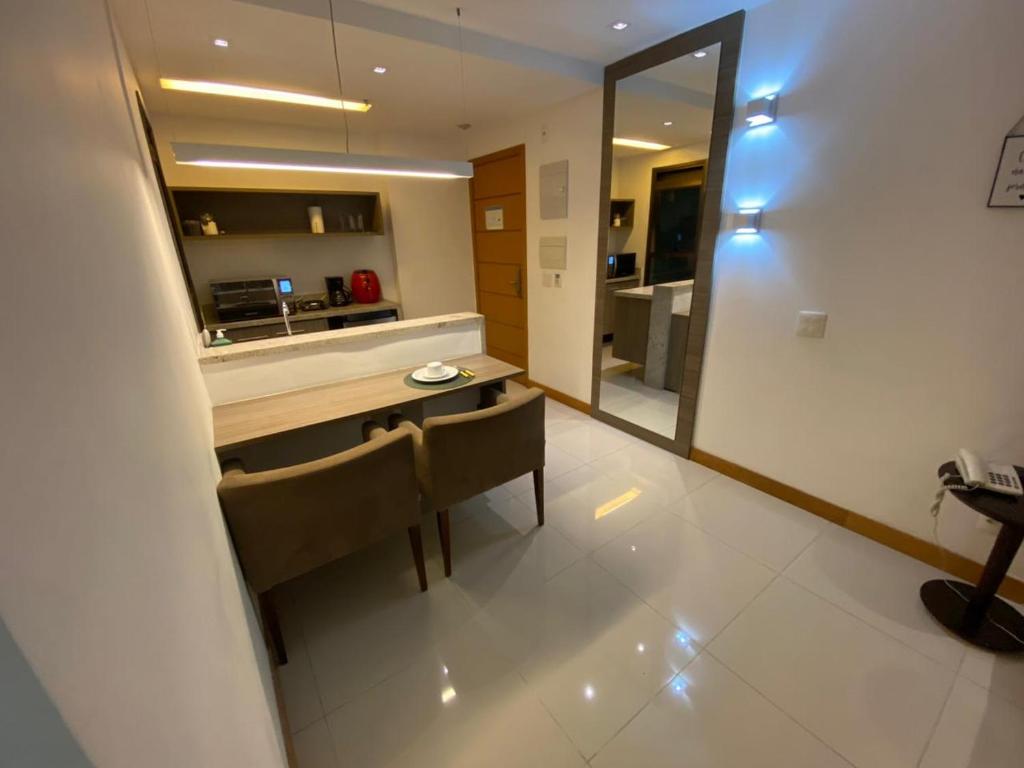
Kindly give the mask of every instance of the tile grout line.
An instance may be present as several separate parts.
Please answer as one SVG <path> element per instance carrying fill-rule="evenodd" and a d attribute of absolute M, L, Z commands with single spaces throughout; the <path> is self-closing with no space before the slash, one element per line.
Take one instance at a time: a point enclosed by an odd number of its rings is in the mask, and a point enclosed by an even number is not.
<path fill-rule="evenodd" d="M 955 672 L 947 689 L 943 704 L 940 708 L 932 724 L 920 754 L 914 765 L 919 768 L 924 758 L 937 731 L 943 716 L 949 705 L 952 694 L 958 676 Z"/>
<path fill-rule="evenodd" d="M 705 651 L 702 647 L 698 652 L 688 659 L 686 663 L 678 670 L 674 672 L 665 683 L 661 685 L 625 723 L 595 751 L 594 755 L 590 759 L 586 761 L 588 765 L 623 731 L 652 704 L 659 695 L 681 674 Z"/>
<path fill-rule="evenodd" d="M 856 764 L 852 759 L 848 758 L 835 747 L 813 731 L 778 703 L 771 699 L 767 694 L 745 678 L 722 659 L 706 648 L 705 652 L 729 673 L 746 685 L 770 706 L 796 725 L 798 728 L 838 757 L 844 763 L 852 768 L 856 768 Z"/>
<path fill-rule="evenodd" d="M 525 666 L 525 662 L 517 665 L 515 671 L 526 689 L 557 727 L 585 764 L 589 765 L 590 761 L 583 753 L 580 749 L 579 745 L 574 741 L 558 718 L 552 713 L 535 688 L 526 678 L 522 671 L 522 667 Z"/>
<path fill-rule="evenodd" d="M 959 674 L 957 670 L 966 654 L 966 648 L 956 669 L 912 646 L 904 640 L 891 634 L 886 630 L 876 626 L 862 617 L 855 614 L 837 603 L 789 577 L 785 572 L 780 572 L 780 576 L 788 583 L 821 600 L 862 624 L 878 632 L 903 646 L 909 650 L 948 671 L 952 672 L 954 677 Z"/>

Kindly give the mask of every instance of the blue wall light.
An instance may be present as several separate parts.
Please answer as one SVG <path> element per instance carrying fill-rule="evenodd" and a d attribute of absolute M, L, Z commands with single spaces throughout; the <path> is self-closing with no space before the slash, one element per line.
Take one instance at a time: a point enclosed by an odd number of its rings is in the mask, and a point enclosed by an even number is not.
<path fill-rule="evenodd" d="M 753 128 L 770 124 L 775 122 L 777 118 L 778 94 L 771 94 L 766 96 L 749 101 L 747 105 L 746 117 L 745 119 L 749 128 Z"/>

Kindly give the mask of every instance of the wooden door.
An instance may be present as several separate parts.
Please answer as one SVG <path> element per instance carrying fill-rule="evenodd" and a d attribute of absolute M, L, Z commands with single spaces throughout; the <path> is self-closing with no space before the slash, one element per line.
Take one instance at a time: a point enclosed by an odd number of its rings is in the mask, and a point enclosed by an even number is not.
<path fill-rule="evenodd" d="M 525 147 L 520 145 L 472 160 L 475 174 L 469 185 L 472 210 L 473 244 L 478 312 L 485 315 L 487 354 L 527 370 L 528 363 L 525 174 Z M 493 220 L 500 210 L 502 227 L 498 230 Z"/>

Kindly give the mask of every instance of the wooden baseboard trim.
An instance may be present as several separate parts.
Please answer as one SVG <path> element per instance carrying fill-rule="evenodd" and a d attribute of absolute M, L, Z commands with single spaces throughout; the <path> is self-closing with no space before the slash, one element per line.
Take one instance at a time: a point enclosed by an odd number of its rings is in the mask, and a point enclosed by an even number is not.
<path fill-rule="evenodd" d="M 934 566 L 970 583 L 975 583 L 980 576 L 983 566 L 961 555 L 941 548 L 932 542 L 924 540 L 765 476 L 734 463 L 692 447 L 690 459 L 742 483 L 762 491 L 922 562 Z M 1008 575 L 998 593 L 1007 599 L 1017 602 L 1024 602 L 1024 582 Z"/>
<path fill-rule="evenodd" d="M 539 388 L 544 391 L 547 396 L 556 401 L 581 412 L 587 415 L 591 415 L 591 408 L 590 404 L 572 397 L 555 389 L 528 378 L 525 378 L 525 386 Z"/>

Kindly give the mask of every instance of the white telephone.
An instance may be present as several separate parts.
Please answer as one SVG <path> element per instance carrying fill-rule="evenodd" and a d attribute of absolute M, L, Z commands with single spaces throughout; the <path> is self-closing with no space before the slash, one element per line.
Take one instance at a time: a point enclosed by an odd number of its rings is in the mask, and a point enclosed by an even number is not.
<path fill-rule="evenodd" d="M 963 488 L 967 490 L 980 489 L 1013 496 L 1024 496 L 1019 476 L 1013 466 L 1005 465 L 989 464 L 973 453 L 965 449 L 960 449 L 955 459 L 956 466 L 964 486 L 957 486 L 956 481 L 946 486 L 952 488 Z"/>

